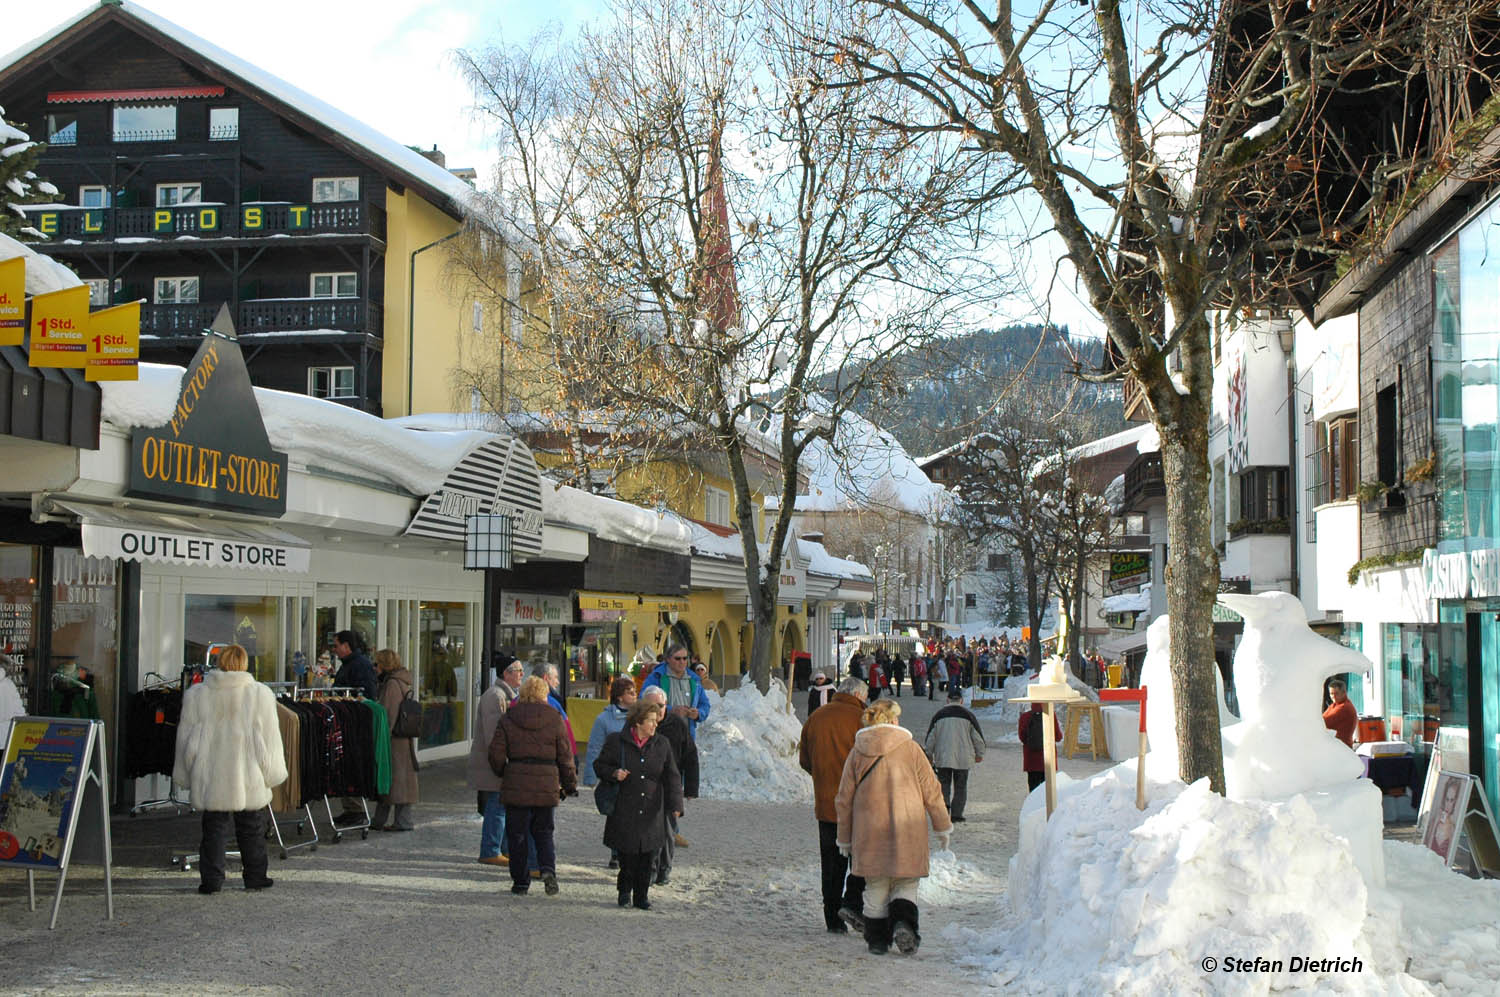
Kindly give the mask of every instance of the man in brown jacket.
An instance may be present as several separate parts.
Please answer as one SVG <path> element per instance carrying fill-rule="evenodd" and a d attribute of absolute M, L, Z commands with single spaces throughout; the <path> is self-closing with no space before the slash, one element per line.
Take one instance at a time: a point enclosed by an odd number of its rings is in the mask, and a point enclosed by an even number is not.
<path fill-rule="evenodd" d="M 828 703 L 812 713 L 802 729 L 800 745 L 800 765 L 813 776 L 815 795 L 815 813 L 819 827 L 823 901 L 826 927 L 830 933 L 845 933 L 852 927 L 861 933 L 864 929 L 862 911 L 865 882 L 860 876 L 847 875 L 849 860 L 837 848 L 837 817 L 834 802 L 847 757 L 852 749 L 868 694 L 867 682 L 852 676 L 843 680 Z"/>

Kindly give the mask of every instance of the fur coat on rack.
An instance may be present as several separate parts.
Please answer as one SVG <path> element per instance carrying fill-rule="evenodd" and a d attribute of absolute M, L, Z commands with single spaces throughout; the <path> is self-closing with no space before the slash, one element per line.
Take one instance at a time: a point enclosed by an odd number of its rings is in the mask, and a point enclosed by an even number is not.
<path fill-rule="evenodd" d="M 177 734 L 173 782 L 189 789 L 192 806 L 201 811 L 241 811 L 265 808 L 271 799 L 271 789 L 288 778 L 273 692 L 247 672 L 214 671 L 186 691 Z"/>

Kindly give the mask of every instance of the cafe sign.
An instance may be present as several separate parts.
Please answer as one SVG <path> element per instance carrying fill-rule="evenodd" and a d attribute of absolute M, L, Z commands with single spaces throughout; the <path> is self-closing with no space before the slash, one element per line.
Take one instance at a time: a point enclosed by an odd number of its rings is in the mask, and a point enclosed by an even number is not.
<path fill-rule="evenodd" d="M 288 466 L 287 455 L 271 447 L 226 305 L 222 308 L 183 377 L 178 400 L 165 426 L 137 428 L 132 433 L 129 478 L 126 494 L 198 506 L 247 511 L 278 518 L 285 513 Z"/>
<path fill-rule="evenodd" d="M 1478 599 L 1500 596 L 1500 549 L 1494 548 L 1439 554 L 1435 548 L 1429 548 L 1424 553 L 1422 565 L 1424 579 L 1429 597 L 1436 600 L 1473 598 Z"/>
<path fill-rule="evenodd" d="M 502 591 L 499 610 L 499 625 L 565 625 L 574 623 L 572 598 L 568 596 Z"/>
<path fill-rule="evenodd" d="M 1118 551 L 1111 554 L 1108 582 L 1111 591 L 1116 593 L 1129 589 L 1134 589 L 1151 580 L 1151 555 L 1149 551 Z"/>

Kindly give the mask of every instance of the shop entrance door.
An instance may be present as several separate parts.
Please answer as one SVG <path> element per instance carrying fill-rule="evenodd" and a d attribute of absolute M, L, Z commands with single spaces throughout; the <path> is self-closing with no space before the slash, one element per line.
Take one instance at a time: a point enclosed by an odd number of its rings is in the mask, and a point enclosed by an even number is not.
<path fill-rule="evenodd" d="M 338 670 L 339 662 L 332 654 L 335 635 L 346 628 L 360 634 L 369 653 L 380 647 L 378 592 L 375 588 L 325 584 L 318 584 L 316 592 L 314 616 L 315 644 L 317 655 L 327 652 L 330 657 L 330 675 Z M 315 662 L 314 675 L 320 677 L 321 667 Z"/>

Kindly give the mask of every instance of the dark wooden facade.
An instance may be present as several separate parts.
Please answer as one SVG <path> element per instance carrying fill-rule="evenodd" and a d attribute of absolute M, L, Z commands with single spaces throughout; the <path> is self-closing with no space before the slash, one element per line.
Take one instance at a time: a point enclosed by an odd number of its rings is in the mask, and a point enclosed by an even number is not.
<path fill-rule="evenodd" d="M 1379 482 L 1389 488 L 1384 494 L 1361 503 L 1361 558 L 1394 554 L 1434 545 L 1438 539 L 1438 507 L 1431 481 L 1408 482 L 1404 470 L 1426 459 L 1434 451 L 1431 358 L 1434 294 L 1433 259 L 1419 252 L 1362 302 L 1359 310 L 1360 428 L 1359 465 L 1361 482 Z M 1395 401 L 1394 422 L 1381 423 L 1379 398 L 1382 393 Z M 1395 456 L 1394 468 L 1381 469 L 1380 450 L 1385 445 Z"/>
<path fill-rule="evenodd" d="M 96 305 L 142 299 L 142 360 L 186 364 L 221 303 L 229 303 L 255 384 L 297 392 L 310 391 L 309 368 L 353 368 L 353 394 L 335 400 L 379 414 L 385 290 L 386 191 L 397 178 L 350 153 L 347 143 L 285 115 L 254 94 L 206 71 L 205 62 L 141 34 L 127 16 L 105 8 L 36 64 L 0 74 L 0 104 L 37 139 L 48 139 L 52 114 L 75 117 L 74 131 L 46 148 L 37 171 L 58 188 L 57 203 L 27 209 L 43 240 L 36 248 L 70 265 L 82 278 L 106 281 Z M 175 107 L 175 137 L 114 133 L 114 107 L 168 104 Z M 197 277 L 197 302 L 169 303 L 157 300 L 157 279 Z M 346 200 L 314 202 L 315 178 L 356 178 L 357 196 Z M 201 184 L 198 203 L 158 205 L 158 184 Z M 354 274 L 343 278 L 344 297 L 314 297 L 313 274 Z M 83 187 L 108 190 L 109 206 L 86 209 L 81 205 Z M 193 92 L 187 96 L 167 96 L 173 89 Z"/>

